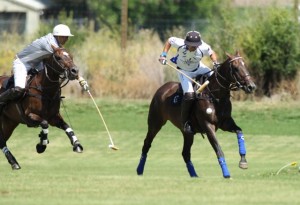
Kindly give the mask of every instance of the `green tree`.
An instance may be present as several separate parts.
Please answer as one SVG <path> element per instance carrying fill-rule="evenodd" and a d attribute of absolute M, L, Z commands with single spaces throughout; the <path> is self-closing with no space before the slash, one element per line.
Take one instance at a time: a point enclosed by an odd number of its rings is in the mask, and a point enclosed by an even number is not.
<path fill-rule="evenodd" d="M 293 81 L 299 68 L 300 60 L 300 46 L 299 48 L 300 36 L 299 24 L 295 19 L 294 13 L 290 9 L 271 8 L 239 10 L 224 6 L 219 15 L 212 19 L 212 26 L 208 32 L 215 34 L 209 36 L 210 42 L 214 42 L 214 48 L 220 53 L 226 51 L 233 52 L 234 49 L 239 50 L 245 55 L 252 74 L 255 78 L 258 86 L 257 93 L 259 95 L 271 96 L 275 90 L 279 87 L 284 80 L 288 80 Z"/>
<path fill-rule="evenodd" d="M 300 64 L 300 50 L 299 46 L 300 40 L 300 36 L 299 23 L 296 21 L 292 12 L 286 9 L 276 9 L 272 8 L 263 12 L 255 18 L 260 19 L 252 28 L 248 28 L 249 32 L 252 33 L 252 39 L 248 38 L 241 42 L 244 52 L 253 63 L 250 64 L 255 75 L 259 79 L 261 79 L 260 85 L 264 95 L 269 96 L 273 95 L 273 90 L 284 80 L 294 80 Z"/>
<path fill-rule="evenodd" d="M 192 0 L 150 0 L 146 1 L 136 0 L 128 0 L 128 19 L 130 26 L 135 28 L 135 30 L 141 28 L 149 28 L 159 33 L 160 37 L 164 40 L 165 36 L 165 32 L 170 29 L 177 26 L 185 26 L 189 29 L 199 29 L 196 24 L 201 20 L 205 19 L 214 12 L 218 12 L 218 6 L 223 1 L 219 0 L 213 0 L 209 1 L 205 0 L 200 0 L 196 1 Z M 122 0 L 87 0 L 87 4 L 90 10 L 95 14 L 95 18 L 99 21 L 101 25 L 105 25 L 114 31 L 115 30 L 119 31 L 119 27 L 121 18 L 121 12 Z"/>

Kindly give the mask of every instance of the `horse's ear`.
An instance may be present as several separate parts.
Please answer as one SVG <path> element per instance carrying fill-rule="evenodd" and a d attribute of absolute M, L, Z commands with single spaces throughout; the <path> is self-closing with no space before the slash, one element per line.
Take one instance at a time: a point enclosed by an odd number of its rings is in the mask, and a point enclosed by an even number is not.
<path fill-rule="evenodd" d="M 232 57 L 229 53 L 225 52 L 225 53 L 228 58 L 232 58 Z"/>
<path fill-rule="evenodd" d="M 235 55 L 238 56 L 240 56 L 240 54 L 238 50 L 237 50 Z"/>
<path fill-rule="evenodd" d="M 53 48 L 54 54 L 58 49 L 58 47 L 57 47 L 52 44 L 51 43 L 52 50 Z"/>

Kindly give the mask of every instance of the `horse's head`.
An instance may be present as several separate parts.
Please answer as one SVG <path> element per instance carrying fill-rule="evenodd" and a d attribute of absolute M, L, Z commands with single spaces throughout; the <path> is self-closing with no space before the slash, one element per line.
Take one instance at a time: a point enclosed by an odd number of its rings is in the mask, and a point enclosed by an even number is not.
<path fill-rule="evenodd" d="M 229 87 L 232 90 L 236 90 L 241 89 L 245 91 L 247 93 L 252 93 L 256 88 L 256 86 L 252 79 L 246 66 L 242 58 L 239 53 L 238 51 L 234 56 L 226 53 L 228 59 L 223 63 L 221 65 L 217 70 L 217 74 L 222 78 L 228 82 L 230 84 Z"/>
<path fill-rule="evenodd" d="M 63 74 L 65 78 L 66 78 L 69 80 L 74 80 L 78 78 L 78 74 L 79 72 L 77 66 L 74 64 L 72 55 L 69 54 L 64 48 L 56 47 L 52 45 L 53 51 L 53 65 L 51 65 L 51 67 L 55 72 L 60 74 L 61 75 Z"/>

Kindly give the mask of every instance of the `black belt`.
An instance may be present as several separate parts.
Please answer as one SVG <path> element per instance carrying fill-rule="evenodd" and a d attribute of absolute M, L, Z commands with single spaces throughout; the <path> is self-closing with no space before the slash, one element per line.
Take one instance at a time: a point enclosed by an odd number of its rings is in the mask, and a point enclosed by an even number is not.
<path fill-rule="evenodd" d="M 196 71 L 199 67 L 199 65 L 197 68 L 191 71 L 187 71 L 189 72 L 193 72 Z M 187 70 L 184 70 L 177 66 L 177 69 L 185 71 Z"/>

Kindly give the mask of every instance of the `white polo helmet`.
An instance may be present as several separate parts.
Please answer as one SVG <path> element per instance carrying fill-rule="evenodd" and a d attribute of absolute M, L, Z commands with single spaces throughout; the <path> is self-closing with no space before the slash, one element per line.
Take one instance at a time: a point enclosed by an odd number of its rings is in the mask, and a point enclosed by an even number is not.
<path fill-rule="evenodd" d="M 58 24 L 60 25 L 56 25 L 53 29 L 53 35 L 56 36 L 74 36 L 73 33 L 72 35 L 68 26 L 63 24 Z"/>

